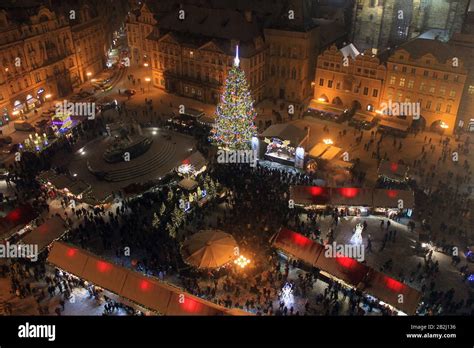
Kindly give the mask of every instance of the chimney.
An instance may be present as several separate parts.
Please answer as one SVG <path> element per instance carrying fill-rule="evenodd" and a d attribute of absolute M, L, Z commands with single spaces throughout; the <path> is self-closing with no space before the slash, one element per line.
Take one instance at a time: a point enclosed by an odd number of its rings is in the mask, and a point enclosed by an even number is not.
<path fill-rule="evenodd" d="M 250 10 L 246 10 L 244 14 L 245 16 L 246 21 L 250 23 L 251 21 L 252 23 L 252 11 Z"/>

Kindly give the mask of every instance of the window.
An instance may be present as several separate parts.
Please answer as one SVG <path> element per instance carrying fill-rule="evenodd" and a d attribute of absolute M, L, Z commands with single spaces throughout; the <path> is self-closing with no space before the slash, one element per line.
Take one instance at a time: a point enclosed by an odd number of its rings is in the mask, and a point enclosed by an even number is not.
<path fill-rule="evenodd" d="M 407 87 L 411 89 L 414 87 L 414 80 L 409 80 L 408 83 Z"/>
<path fill-rule="evenodd" d="M 292 79 L 295 80 L 296 80 L 297 76 L 296 77 L 297 73 L 296 75 L 296 69 L 293 67 L 291 75 L 292 75 Z M 332 84 L 332 81 L 331 82 Z"/>
<path fill-rule="evenodd" d="M 328 88 L 332 88 L 333 84 L 333 80 L 328 80 Z"/>
<path fill-rule="evenodd" d="M 377 97 L 378 95 L 378 89 L 373 89 L 372 97 L 373 95 L 373 97 Z"/>
<path fill-rule="evenodd" d="M 393 71 L 397 71 L 398 70 L 398 66 L 397 65 L 393 65 Z"/>
<path fill-rule="evenodd" d="M 454 82 L 459 82 L 459 77 L 457 74 L 454 78 Z"/>
<path fill-rule="evenodd" d="M 364 87 L 363 91 L 363 95 L 366 95 L 367 96 L 369 91 L 368 87 Z"/>
<path fill-rule="evenodd" d="M 427 101 L 426 105 L 426 109 L 428 109 L 428 111 L 431 107 L 431 101 Z"/>
<path fill-rule="evenodd" d="M 405 78 L 400 78 L 399 86 L 402 87 L 404 87 L 405 83 Z"/>
<path fill-rule="evenodd" d="M 429 93 L 434 94 L 435 92 L 435 86 L 430 86 L 429 91 Z"/>
<path fill-rule="evenodd" d="M 184 89 L 185 93 L 188 93 L 189 91 L 189 90 L 188 86 L 185 86 Z"/>
<path fill-rule="evenodd" d="M 407 67 L 403 66 L 405 67 L 402 67 L 402 72 L 405 73 L 407 72 Z"/>
<path fill-rule="evenodd" d="M 448 80 L 449 79 L 449 75 L 448 74 L 444 74 L 444 80 Z"/>
<path fill-rule="evenodd" d="M 192 59 L 194 59 L 194 52 L 193 51 L 189 51 L 189 57 Z"/>
<path fill-rule="evenodd" d="M 390 79 L 389 83 L 390 85 L 394 85 L 396 81 L 396 76 L 391 76 Z"/>
<path fill-rule="evenodd" d="M 402 95 L 403 97 L 402 92 L 398 92 L 397 95 L 397 101 L 401 101 L 402 99 Z"/>
<path fill-rule="evenodd" d="M 336 82 L 336 89 L 340 89 L 341 87 L 341 83 L 340 82 Z M 474 87 L 473 89 L 473 95 L 474 93 Z"/>
<path fill-rule="evenodd" d="M 416 74 L 416 68 L 412 68 L 411 71 L 412 74 Z"/>
<path fill-rule="evenodd" d="M 320 86 L 324 86 L 324 79 L 322 78 L 320 78 L 319 84 Z"/>
<path fill-rule="evenodd" d="M 436 112 L 440 112 L 441 108 L 441 103 L 437 103 L 436 108 Z"/>
<path fill-rule="evenodd" d="M 438 77 L 438 73 L 437 72 L 433 72 L 433 76 L 432 74 L 433 79 L 437 79 Z"/>
<path fill-rule="evenodd" d="M 429 73 L 429 71 L 425 70 L 424 72 L 424 76 L 427 77 L 428 77 Z"/>
<path fill-rule="evenodd" d="M 440 86 L 439 92 L 441 95 L 445 95 L 446 89 L 446 87 L 444 86 Z"/>
<path fill-rule="evenodd" d="M 446 113 L 450 113 L 451 111 L 451 105 L 447 105 L 446 108 Z"/>
<path fill-rule="evenodd" d="M 474 95 L 474 85 L 470 85 L 468 88 L 468 93 L 472 95 Z"/>
<path fill-rule="evenodd" d="M 450 90 L 449 96 L 454 98 L 456 94 L 455 90 Z"/>
<path fill-rule="evenodd" d="M 420 85 L 420 91 L 425 92 L 426 88 L 426 85 L 423 81 Z"/>

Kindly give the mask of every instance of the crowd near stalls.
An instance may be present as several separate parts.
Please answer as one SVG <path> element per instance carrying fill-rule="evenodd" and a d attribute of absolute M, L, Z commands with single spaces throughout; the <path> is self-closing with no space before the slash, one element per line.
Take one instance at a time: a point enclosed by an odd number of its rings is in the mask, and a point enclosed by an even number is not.
<path fill-rule="evenodd" d="M 347 257 L 342 253 L 335 257 L 326 257 L 324 246 L 298 233 L 282 228 L 272 239 L 273 246 L 287 255 L 295 257 L 309 265 L 318 269 L 323 276 L 334 278 L 349 290 L 354 290 L 363 293 L 368 296 L 378 299 L 378 305 L 381 309 L 387 306 L 392 310 L 404 314 L 414 315 L 422 295 L 420 292 L 410 287 L 363 264 L 352 258 Z M 400 302 L 400 294 L 404 299 Z"/>
<path fill-rule="evenodd" d="M 57 241 L 51 248 L 47 261 L 68 275 L 76 277 L 87 284 L 95 286 L 95 291 L 104 292 L 110 297 L 114 294 L 154 313 L 164 315 L 234 315 L 228 309 L 187 293 L 185 290 L 160 280 L 120 266 L 98 257 L 80 248 Z"/>
<path fill-rule="evenodd" d="M 332 187 L 310 186 L 292 186 L 290 189 L 290 199 L 296 205 L 304 206 L 306 209 L 323 211 L 336 209 L 343 212 L 345 215 L 360 216 L 366 216 L 370 214 L 383 215 L 392 218 L 397 219 L 402 216 L 411 216 L 414 208 L 414 193 L 410 190 L 382 189 L 343 187 L 336 188 Z"/>

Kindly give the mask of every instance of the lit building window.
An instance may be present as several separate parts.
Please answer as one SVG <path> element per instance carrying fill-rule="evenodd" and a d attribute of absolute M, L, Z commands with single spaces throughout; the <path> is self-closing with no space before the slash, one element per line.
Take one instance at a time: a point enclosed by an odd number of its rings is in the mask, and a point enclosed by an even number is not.
<path fill-rule="evenodd" d="M 468 93 L 472 95 L 474 94 L 474 85 L 470 85 L 468 88 Z"/>
<path fill-rule="evenodd" d="M 451 105 L 447 105 L 446 108 L 446 113 L 450 113 L 451 111 Z"/>
<path fill-rule="evenodd" d="M 394 85 L 396 81 L 396 76 L 391 76 L 390 79 L 389 85 L 390 83 L 390 85 Z"/>
<path fill-rule="evenodd" d="M 402 87 L 404 87 L 405 83 L 405 78 L 400 78 L 399 86 Z"/>

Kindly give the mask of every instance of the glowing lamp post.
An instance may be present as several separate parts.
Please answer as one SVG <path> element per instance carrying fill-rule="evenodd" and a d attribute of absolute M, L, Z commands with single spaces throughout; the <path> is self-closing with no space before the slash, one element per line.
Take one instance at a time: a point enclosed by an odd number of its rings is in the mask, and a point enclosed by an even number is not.
<path fill-rule="evenodd" d="M 148 84 L 148 92 L 150 92 L 150 86 L 151 78 L 150 77 L 146 77 L 145 80 Z"/>
<path fill-rule="evenodd" d="M 327 139 L 323 139 L 323 143 L 327 145 L 331 145 L 334 144 L 333 140 L 328 138 Z"/>
<path fill-rule="evenodd" d="M 244 268 L 250 263 L 250 260 L 245 257 L 242 255 L 240 255 L 235 261 L 234 259 L 234 263 L 238 266 L 243 269 Z"/>
<path fill-rule="evenodd" d="M 148 67 L 149 65 L 149 63 L 145 62 L 144 65 L 144 67 Z"/>

